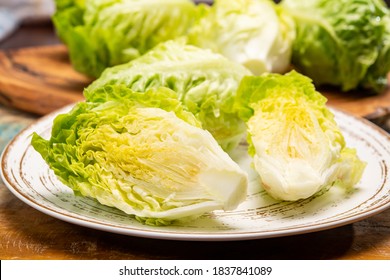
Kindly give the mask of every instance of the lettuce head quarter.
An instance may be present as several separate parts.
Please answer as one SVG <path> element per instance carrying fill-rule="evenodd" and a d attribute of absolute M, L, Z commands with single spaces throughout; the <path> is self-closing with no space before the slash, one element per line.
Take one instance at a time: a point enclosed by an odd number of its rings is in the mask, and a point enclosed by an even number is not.
<path fill-rule="evenodd" d="M 205 7 L 203 13 L 190 29 L 188 36 L 189 43 L 193 44 L 200 47 L 210 49 L 215 52 L 220 53 L 232 60 L 242 64 L 252 71 L 253 74 L 257 75 L 267 72 L 286 72 L 291 63 L 291 56 L 292 44 L 295 37 L 295 27 L 294 22 L 288 14 L 271 0 L 216 0 L 211 7 Z"/>
<path fill-rule="evenodd" d="M 73 67 L 78 71 L 94 78 L 98 77 L 105 68 L 127 62 L 140 56 L 155 46 L 160 43 L 186 34 L 188 29 L 196 17 L 197 13 L 196 5 L 190 0 L 60 0 L 56 0 L 56 11 L 52 18 L 58 35 L 67 46 Z"/>
<path fill-rule="evenodd" d="M 389 10 L 383 0 L 312 0 L 308 1 L 296 0 L 282 0 L 281 5 L 286 12 L 292 15 L 296 25 L 296 38 L 293 43 L 292 58 L 292 63 L 297 70 L 312 79 L 316 85 L 333 85 L 344 91 L 348 91 L 358 88 L 364 88 L 377 93 L 382 91 L 387 84 L 386 76 L 390 69 L 389 51 L 390 45 L 389 37 L 390 31 Z"/>
<path fill-rule="evenodd" d="M 237 105 L 240 109 L 240 115 L 246 122 L 248 130 L 249 153 L 253 158 L 253 165 L 258 173 L 264 189 L 272 196 L 277 199 L 294 201 L 307 198 L 336 184 L 347 189 L 351 188 L 358 183 L 366 166 L 358 157 L 355 149 L 347 147 L 343 136 L 331 112 L 326 106 L 326 98 L 316 91 L 310 79 L 293 71 L 284 75 L 276 74 L 267 74 L 257 77 L 244 77 L 239 89 Z"/>
<path fill-rule="evenodd" d="M 94 198 L 102 204 L 117 208 L 135 217 L 141 222 L 152 225 L 164 225 L 176 220 L 186 220 L 216 209 L 231 210 L 246 198 L 247 176 L 239 167 L 220 147 L 208 131 L 202 129 L 194 116 L 185 110 L 177 100 L 174 93 L 168 89 L 151 90 L 145 93 L 137 93 L 125 88 L 132 96 L 132 100 L 110 101 L 102 103 L 80 102 L 70 112 L 57 116 L 54 122 L 50 139 L 46 140 L 34 133 L 31 143 L 62 182 L 73 190 L 75 194 Z"/>
<path fill-rule="evenodd" d="M 176 97 L 189 111 L 193 113 L 202 124 L 203 128 L 210 132 L 225 151 L 231 151 L 245 135 L 245 125 L 233 109 L 234 102 L 239 83 L 244 76 L 251 75 L 250 71 L 238 63 L 229 60 L 225 57 L 212 51 L 189 45 L 183 40 L 172 40 L 160 44 L 141 57 L 127 63 L 106 69 L 103 74 L 84 90 L 86 100 L 92 102 L 104 102 L 108 100 L 120 100 L 126 98 L 125 92 L 113 91 L 111 85 L 120 85 L 142 93 L 149 89 L 162 86 L 170 88 L 176 93 Z"/>

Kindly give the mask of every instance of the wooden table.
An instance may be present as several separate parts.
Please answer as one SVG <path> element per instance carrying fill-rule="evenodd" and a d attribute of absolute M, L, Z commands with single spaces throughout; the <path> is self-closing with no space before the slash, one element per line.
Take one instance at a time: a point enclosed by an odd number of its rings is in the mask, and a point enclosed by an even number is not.
<path fill-rule="evenodd" d="M 390 259 L 390 209 L 367 219 L 333 229 L 318 232 L 286 237 L 245 241 L 223 242 L 207 242 L 167 241 L 132 237 L 99 231 L 67 223 L 44 214 L 32 208 L 19 200 L 0 182 L 0 259 L 268 259 L 272 260 L 287 259 Z M 58 45 L 59 41 L 54 35 L 51 25 L 41 25 L 37 26 L 22 27 L 18 32 L 0 44 L 0 48 L 10 51 L 20 47 L 39 45 Z M 8 117 L 12 119 L 15 132 L 36 119 L 37 115 L 12 109 L 2 106 L 0 110 L 0 117 Z M 351 99 L 347 102 L 335 94 L 331 100 L 333 106 L 338 106 L 353 113 L 361 112 L 354 104 L 360 104 Z"/>

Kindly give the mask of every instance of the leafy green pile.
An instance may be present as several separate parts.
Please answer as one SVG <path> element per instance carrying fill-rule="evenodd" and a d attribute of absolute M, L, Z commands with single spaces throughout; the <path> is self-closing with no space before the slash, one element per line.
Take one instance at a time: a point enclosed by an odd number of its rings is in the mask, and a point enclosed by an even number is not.
<path fill-rule="evenodd" d="M 62 182 L 79 195 L 95 198 L 102 204 L 115 207 L 149 225 L 164 225 L 176 220 L 192 218 L 216 209 L 233 210 L 245 199 L 248 181 L 247 175 L 228 155 L 247 134 L 248 151 L 265 190 L 276 199 L 293 201 L 307 198 L 336 184 L 350 189 L 358 183 L 365 168 L 356 151 L 348 147 L 331 111 L 326 106 L 326 98 L 317 91 L 314 85 L 330 84 L 349 90 L 358 87 L 370 88 L 378 92 L 383 89 L 390 66 L 390 13 L 381 0 L 316 0 L 310 1 L 284 0 L 279 6 L 268 0 L 216 0 L 213 6 L 196 5 L 188 0 L 56 0 L 57 10 L 53 20 L 60 36 L 68 46 L 72 63 L 77 70 L 98 78 L 83 91 L 86 101 L 76 104 L 70 112 L 58 116 L 54 121 L 50 139 L 46 140 L 37 134 L 33 135 L 32 144 Z M 269 72 L 287 72 L 291 62 L 302 74 L 292 71 L 284 75 Z"/>
<path fill-rule="evenodd" d="M 387 85 L 387 74 L 390 70 L 390 44 L 389 40 L 390 28 L 390 11 L 383 0 L 284 0 L 277 4 L 270 0 L 215 0 L 211 6 L 201 4 L 197 5 L 188 0 L 56 0 L 56 12 L 53 19 L 58 35 L 68 47 L 71 61 L 75 69 L 96 79 L 108 67 L 126 63 L 143 55 L 159 44 L 171 40 L 183 38 L 190 44 L 218 53 L 248 68 L 253 74 L 258 75 L 266 72 L 277 73 L 285 73 L 293 66 L 296 70 L 312 79 L 316 85 L 331 85 L 339 87 L 343 92 L 358 88 L 364 88 L 377 93 L 381 92 Z"/>
<path fill-rule="evenodd" d="M 187 219 L 217 209 L 232 210 L 246 198 L 247 176 L 231 158 L 223 151 L 209 132 L 200 128 L 200 124 L 192 114 L 186 110 L 176 98 L 176 93 L 166 88 L 154 89 L 139 93 L 122 86 L 112 86 L 111 90 L 116 91 L 125 98 L 101 103 L 91 102 L 80 102 L 68 113 L 57 116 L 53 124 L 51 139 L 46 140 L 34 133 L 31 144 L 41 155 L 61 181 L 72 189 L 76 194 L 97 199 L 100 203 L 117 208 L 136 217 L 139 221 L 152 225 L 166 225 L 174 220 Z"/>

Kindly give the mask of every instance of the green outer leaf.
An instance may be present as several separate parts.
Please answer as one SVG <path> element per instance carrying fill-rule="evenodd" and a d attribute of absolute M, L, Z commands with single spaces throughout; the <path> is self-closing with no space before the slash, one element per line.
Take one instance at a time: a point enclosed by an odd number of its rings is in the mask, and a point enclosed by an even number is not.
<path fill-rule="evenodd" d="M 292 63 L 300 72 L 312 78 L 316 85 L 332 85 L 339 86 L 344 92 L 359 87 L 369 73 L 369 69 L 377 60 L 380 51 L 378 47 L 384 40 L 384 26 L 382 18 L 389 12 L 382 0 L 316 0 L 310 1 L 284 0 L 281 5 L 285 10 L 293 15 L 297 26 L 297 36 L 293 46 Z M 378 90 L 380 85 L 372 86 Z M 373 80 L 380 80 L 382 77 L 377 77 Z"/>
<path fill-rule="evenodd" d="M 100 88 L 98 93 L 90 100 L 86 100 L 95 103 L 103 103 L 109 101 L 113 101 L 124 102 L 130 106 L 143 107 L 149 107 L 160 108 L 167 111 L 171 111 L 175 112 L 176 116 L 190 124 L 197 127 L 201 127 L 202 125 L 191 112 L 189 112 L 177 98 L 177 93 L 168 88 L 162 87 L 158 87 L 147 89 L 143 92 L 134 91 L 123 84 L 114 84 L 110 85 L 107 85 Z"/>
<path fill-rule="evenodd" d="M 197 16 L 197 10 L 195 4 L 189 0 L 87 0 L 85 1 L 57 1 L 57 10 L 53 17 L 53 21 L 59 36 L 68 47 L 72 64 L 76 70 L 93 77 L 98 77 L 105 68 L 127 62 L 145 53 L 159 43 L 185 35 L 192 22 Z"/>
<path fill-rule="evenodd" d="M 369 68 L 362 84 L 363 88 L 372 89 L 376 92 L 381 92 L 388 85 L 388 81 L 387 76 L 390 71 L 390 14 L 388 11 L 387 15 L 382 18 L 382 21 L 385 27 L 385 31 L 382 37 L 382 41 L 379 47 L 379 54 L 374 64 Z"/>
<path fill-rule="evenodd" d="M 324 107 L 327 101 L 326 97 L 316 91 L 315 87 L 312 83 L 312 80 L 308 77 L 300 74 L 293 70 L 284 75 L 268 73 L 260 76 L 244 77 L 240 83 L 235 102 L 235 110 L 239 112 L 239 116 L 245 121 L 247 121 L 253 116 L 254 112 L 253 105 L 256 104 L 261 100 L 273 96 L 276 98 L 283 97 L 283 88 L 291 88 L 290 90 L 286 90 L 286 96 L 296 94 L 299 96 L 303 96 L 312 103 L 319 107 L 328 115 L 329 110 Z"/>
<path fill-rule="evenodd" d="M 107 92 L 106 85 L 123 85 L 136 91 L 142 92 L 148 89 L 162 86 L 167 87 L 176 92 L 178 98 L 199 120 L 204 128 L 210 131 L 225 150 L 232 150 L 241 139 L 245 131 L 245 124 L 236 116 L 233 106 L 237 88 L 242 78 L 246 75 L 251 75 L 249 70 L 237 63 L 231 61 L 219 54 L 186 44 L 185 40 L 175 40 L 160 44 L 144 55 L 128 63 L 107 69 L 102 75 L 83 91 L 87 101 L 102 102 L 113 99 L 123 98 Z"/>
<path fill-rule="evenodd" d="M 303 99 L 318 110 L 326 118 L 333 119 L 333 115 L 325 106 L 327 99 L 323 95 L 316 91 L 311 79 L 303 75 L 299 74 L 295 71 L 292 71 L 284 75 L 274 74 L 269 73 L 258 76 L 248 76 L 243 78 L 238 89 L 235 106 L 240 118 L 244 120 L 247 123 L 254 115 L 259 102 L 263 100 L 270 100 L 270 102 L 275 104 L 272 110 L 278 110 L 278 99 L 286 98 Z M 249 144 L 248 151 L 251 156 L 255 156 L 255 149 L 250 134 L 247 135 L 247 140 Z M 337 138 L 342 143 L 344 142 L 341 134 Z"/>

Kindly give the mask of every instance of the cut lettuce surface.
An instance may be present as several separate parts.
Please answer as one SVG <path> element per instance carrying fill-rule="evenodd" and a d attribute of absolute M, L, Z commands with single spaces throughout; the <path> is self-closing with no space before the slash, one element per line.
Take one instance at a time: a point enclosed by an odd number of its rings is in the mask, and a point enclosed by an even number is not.
<path fill-rule="evenodd" d="M 245 125 L 233 109 L 234 102 L 238 86 L 242 78 L 247 75 L 251 75 L 251 72 L 239 64 L 229 60 L 223 56 L 204 49 L 189 45 L 183 40 L 173 40 L 158 45 L 146 54 L 128 63 L 109 68 L 96 80 L 84 90 L 86 100 L 92 102 L 104 102 L 108 100 L 118 100 L 129 97 L 121 95 L 120 91 L 113 89 L 112 85 L 120 85 L 142 93 L 149 89 L 162 86 L 167 87 L 176 92 L 176 96 L 189 111 L 193 113 L 202 124 L 203 128 L 209 131 L 226 151 L 232 150 L 243 137 L 245 130 Z"/>
<path fill-rule="evenodd" d="M 165 225 L 177 220 L 187 220 L 213 210 L 233 210 L 246 198 L 247 176 L 231 158 L 223 151 L 209 132 L 200 128 L 197 119 L 184 108 L 171 90 L 164 88 L 139 93 L 123 88 L 131 98 L 118 101 L 108 101 L 103 103 L 83 102 L 79 103 L 68 113 L 57 116 L 53 125 L 51 138 L 47 140 L 34 133 L 31 143 L 62 182 L 73 190 L 75 194 L 94 198 L 102 204 L 116 208 L 136 217 L 139 221 L 151 225 Z"/>
<path fill-rule="evenodd" d="M 105 68 L 127 62 L 142 55 L 159 43 L 185 35 L 197 16 L 196 4 L 189 0 L 83 0 L 56 0 L 56 11 L 53 17 L 53 21 L 58 35 L 67 46 L 69 50 L 70 58 L 74 68 L 78 71 L 92 77 L 98 77 Z"/>
<path fill-rule="evenodd" d="M 239 89 L 237 102 L 241 117 L 245 120 L 248 130 L 249 153 L 253 156 L 253 164 L 261 179 L 264 189 L 274 198 L 292 201 L 307 198 L 321 190 L 328 188 L 336 183 L 347 188 L 352 188 L 361 178 L 365 165 L 358 157 L 355 150 L 347 147 L 343 136 L 332 114 L 326 106 L 326 98 L 316 91 L 314 86 L 309 78 L 292 71 L 285 75 L 275 74 L 267 74 L 257 77 L 247 77 L 243 79 Z"/>
<path fill-rule="evenodd" d="M 256 75 L 266 72 L 284 72 L 290 67 L 292 43 L 295 37 L 295 27 L 294 22 L 291 17 L 270 0 L 216 0 L 211 7 L 205 8 L 202 15 L 190 30 L 188 37 L 189 43 L 204 48 L 210 49 L 215 52 L 220 53 L 232 60 L 244 65 Z"/>

